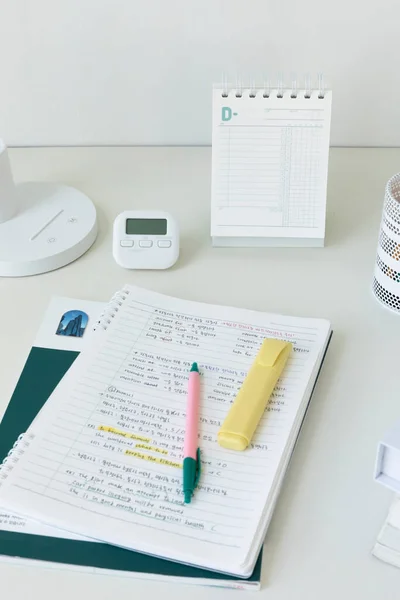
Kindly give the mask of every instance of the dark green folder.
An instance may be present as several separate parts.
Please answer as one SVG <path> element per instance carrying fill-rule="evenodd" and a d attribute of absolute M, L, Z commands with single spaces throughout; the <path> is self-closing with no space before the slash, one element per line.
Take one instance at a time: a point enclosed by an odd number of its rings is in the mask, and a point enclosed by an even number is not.
<path fill-rule="evenodd" d="M 126 571 L 140 575 L 175 577 L 194 579 L 204 579 L 206 585 L 216 586 L 221 585 L 229 586 L 229 582 L 246 587 L 246 583 L 256 587 L 260 583 L 262 551 L 259 556 L 253 574 L 246 580 L 165 560 L 101 543 L 72 540 L 0 530 L 0 554 L 15 557 L 120 571 Z M 58 383 L 77 357 L 79 352 L 33 347 L 30 353 L 6 411 L 0 425 L 0 461 L 5 457 L 19 435 L 25 432 Z"/>

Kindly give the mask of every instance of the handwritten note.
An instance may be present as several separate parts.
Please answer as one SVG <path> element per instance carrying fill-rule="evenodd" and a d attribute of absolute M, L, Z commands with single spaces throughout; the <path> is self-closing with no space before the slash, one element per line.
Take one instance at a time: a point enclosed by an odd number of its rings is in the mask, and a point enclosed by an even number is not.
<path fill-rule="evenodd" d="M 123 544 L 124 531 L 119 532 L 118 527 L 136 526 L 153 538 L 158 531 L 159 554 L 172 547 L 173 558 L 189 546 L 195 554 L 195 544 L 228 549 L 243 559 L 257 530 L 282 456 L 311 375 L 327 336 L 328 324 L 322 321 L 308 321 L 185 302 L 132 288 L 102 344 L 90 353 L 82 354 L 31 427 L 32 442 L 0 490 L 0 503 L 19 498 L 16 504 L 23 513 L 86 535 L 129 546 L 133 541 L 129 529 Z M 295 348 L 286 369 L 273 394 L 249 450 L 243 453 L 224 450 L 217 443 L 218 430 L 265 336 L 291 340 Z M 202 452 L 202 476 L 192 504 L 184 506 L 182 490 L 182 457 L 188 372 L 193 361 L 198 361 L 202 375 L 199 445 Z"/>

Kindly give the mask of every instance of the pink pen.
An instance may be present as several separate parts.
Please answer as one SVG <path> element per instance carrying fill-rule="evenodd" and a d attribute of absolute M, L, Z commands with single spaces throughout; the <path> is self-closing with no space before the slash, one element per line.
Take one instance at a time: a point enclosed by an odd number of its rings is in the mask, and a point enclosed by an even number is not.
<path fill-rule="evenodd" d="M 186 419 L 186 424 L 184 444 L 183 477 L 183 485 L 184 501 L 186 504 L 190 503 L 195 489 L 199 480 L 201 467 L 200 458 L 200 450 L 198 446 L 198 433 L 199 413 L 200 391 L 200 376 L 196 362 L 192 364 L 189 376 Z"/>

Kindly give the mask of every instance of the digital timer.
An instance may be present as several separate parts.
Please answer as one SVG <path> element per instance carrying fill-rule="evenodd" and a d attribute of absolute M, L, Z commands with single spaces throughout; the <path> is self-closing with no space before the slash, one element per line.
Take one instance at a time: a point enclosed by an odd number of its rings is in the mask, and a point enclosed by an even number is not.
<path fill-rule="evenodd" d="M 121 212 L 114 221 L 113 236 L 113 257 L 119 265 L 128 269 L 166 269 L 174 265 L 179 255 L 179 229 L 176 220 L 168 213 L 161 211 L 132 211 Z"/>

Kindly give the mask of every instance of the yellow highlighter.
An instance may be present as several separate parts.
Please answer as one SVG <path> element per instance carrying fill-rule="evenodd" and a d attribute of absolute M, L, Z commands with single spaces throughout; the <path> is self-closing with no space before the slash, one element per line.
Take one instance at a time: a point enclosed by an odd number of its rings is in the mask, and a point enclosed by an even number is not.
<path fill-rule="evenodd" d="M 284 368 L 292 348 L 292 343 L 275 339 L 265 339 L 254 361 L 233 404 L 218 433 L 218 442 L 220 446 L 228 449 L 241 451 L 246 449 L 249 444 L 267 405 L 268 401 L 279 378 Z"/>

